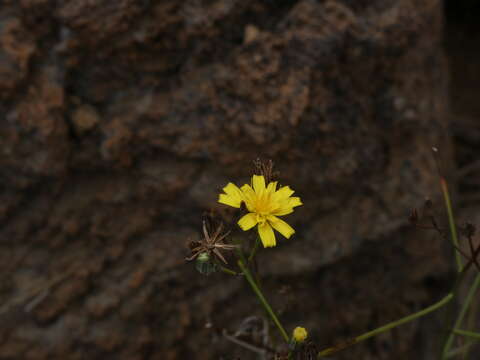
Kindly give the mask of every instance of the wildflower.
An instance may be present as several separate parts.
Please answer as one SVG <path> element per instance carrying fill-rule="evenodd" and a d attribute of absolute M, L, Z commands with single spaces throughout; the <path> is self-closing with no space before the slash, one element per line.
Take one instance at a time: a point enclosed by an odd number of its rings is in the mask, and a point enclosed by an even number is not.
<path fill-rule="evenodd" d="M 293 332 L 293 337 L 292 337 L 295 342 L 300 343 L 304 342 L 308 335 L 308 333 L 306 329 L 302 327 L 296 327 Z"/>
<path fill-rule="evenodd" d="M 281 233 L 284 237 L 288 238 L 295 233 L 294 229 L 284 221 L 277 217 L 292 213 L 294 207 L 303 205 L 299 197 L 290 197 L 295 192 L 288 186 L 280 187 L 277 191 L 277 181 L 270 182 L 266 187 L 264 175 L 253 175 L 252 180 L 252 185 L 245 184 L 240 189 L 232 183 L 228 183 L 223 189 L 224 193 L 219 196 L 219 202 L 239 209 L 243 202 L 249 212 L 238 221 L 238 225 L 245 231 L 249 230 L 257 225 L 259 235 L 264 247 L 272 247 L 276 245 L 275 235 L 273 229 Z"/>

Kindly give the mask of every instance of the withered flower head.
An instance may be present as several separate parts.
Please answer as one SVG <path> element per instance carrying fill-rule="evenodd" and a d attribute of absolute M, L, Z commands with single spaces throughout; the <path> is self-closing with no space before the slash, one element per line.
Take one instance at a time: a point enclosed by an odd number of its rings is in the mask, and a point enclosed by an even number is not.
<path fill-rule="evenodd" d="M 263 175 L 267 184 L 274 180 L 272 179 L 277 176 L 278 172 L 277 171 L 273 172 L 274 163 L 271 159 L 267 161 L 263 161 L 259 158 L 258 158 L 253 162 L 257 172 L 261 175 Z"/>
<path fill-rule="evenodd" d="M 206 220 L 203 220 L 203 238 L 198 241 L 192 241 L 190 244 L 191 255 L 185 259 L 189 261 L 193 260 L 201 255 L 211 257 L 212 255 L 221 260 L 226 264 L 227 262 L 222 253 L 222 251 L 230 251 L 236 248 L 236 245 L 226 244 L 222 241 L 228 236 L 230 232 L 227 232 L 221 235 L 223 228 L 223 224 L 221 223 L 217 226 L 213 234 L 210 234 L 207 228 Z"/>
<path fill-rule="evenodd" d="M 307 340 L 307 341 L 301 343 L 297 343 L 293 350 L 289 355 L 289 353 L 281 354 L 276 354 L 273 360 L 315 360 L 318 358 L 318 354 L 319 350 L 316 345 L 312 342 Z"/>

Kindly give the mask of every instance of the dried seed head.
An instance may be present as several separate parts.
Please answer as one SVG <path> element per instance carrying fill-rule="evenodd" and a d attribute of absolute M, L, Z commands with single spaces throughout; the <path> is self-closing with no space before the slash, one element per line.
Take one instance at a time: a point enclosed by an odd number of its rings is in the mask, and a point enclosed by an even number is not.
<path fill-rule="evenodd" d="M 207 219 L 204 219 L 202 223 L 202 236 L 201 240 L 195 241 L 191 241 L 189 245 L 191 255 L 185 259 L 189 261 L 196 259 L 198 264 L 209 262 L 214 264 L 217 260 L 219 260 L 226 264 L 227 262 L 223 253 L 223 251 L 232 251 L 237 247 L 223 242 L 230 233 L 222 233 L 223 225 L 221 222 L 215 229 L 213 223 Z"/>
<path fill-rule="evenodd" d="M 274 163 L 271 159 L 266 161 L 263 161 L 259 158 L 253 161 L 253 162 L 257 172 L 261 175 L 263 175 L 267 184 L 271 182 L 274 178 L 278 176 L 278 172 L 277 171 L 273 172 Z"/>

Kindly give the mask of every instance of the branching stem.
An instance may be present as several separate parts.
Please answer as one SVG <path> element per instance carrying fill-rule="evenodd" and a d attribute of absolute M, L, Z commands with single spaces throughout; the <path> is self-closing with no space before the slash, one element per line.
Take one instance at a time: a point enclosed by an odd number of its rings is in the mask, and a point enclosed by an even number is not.
<path fill-rule="evenodd" d="M 317 358 L 321 358 L 332 354 L 363 341 L 368 339 L 372 337 L 390 330 L 401 325 L 412 321 L 416 319 L 424 316 L 442 307 L 452 300 L 454 294 L 450 293 L 441 300 L 434 304 L 424 309 L 395 321 L 380 327 L 361 335 L 328 348 L 319 352 Z"/>

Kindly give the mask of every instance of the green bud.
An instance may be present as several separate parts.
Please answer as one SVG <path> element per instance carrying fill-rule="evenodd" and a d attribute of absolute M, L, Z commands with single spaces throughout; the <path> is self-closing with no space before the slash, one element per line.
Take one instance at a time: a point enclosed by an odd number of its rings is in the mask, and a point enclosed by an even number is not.
<path fill-rule="evenodd" d="M 205 252 L 204 252 L 200 254 L 199 255 L 196 260 L 196 268 L 201 274 L 205 275 L 209 275 L 214 272 L 218 270 L 216 264 L 212 263 L 209 254 Z"/>
<path fill-rule="evenodd" d="M 210 256 L 207 252 L 203 252 L 202 254 L 201 252 L 197 258 L 197 262 L 203 263 L 211 261 L 210 260 Z"/>

